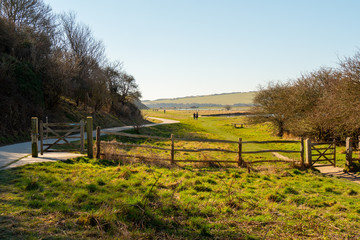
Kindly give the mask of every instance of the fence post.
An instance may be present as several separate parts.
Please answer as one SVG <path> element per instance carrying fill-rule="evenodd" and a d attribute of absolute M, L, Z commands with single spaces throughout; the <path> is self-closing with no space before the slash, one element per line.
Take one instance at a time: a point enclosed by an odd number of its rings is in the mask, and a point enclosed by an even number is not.
<path fill-rule="evenodd" d="M 100 137 L 100 128 L 101 130 L 100 126 L 97 126 L 96 131 L 96 158 L 99 159 L 100 157 L 100 140 L 101 142 Z"/>
<path fill-rule="evenodd" d="M 359 159 L 360 157 L 360 136 L 358 136 L 358 148 L 359 154 L 358 152 L 359 155 Z"/>
<path fill-rule="evenodd" d="M 38 118 L 36 117 L 32 117 L 31 120 L 31 130 L 32 148 L 32 157 L 38 157 Z"/>
<path fill-rule="evenodd" d="M 241 167 L 245 164 L 243 164 L 242 153 L 242 138 L 239 138 L 238 147 L 238 166 Z"/>
<path fill-rule="evenodd" d="M 305 139 L 301 138 L 300 149 L 300 156 L 301 164 L 301 168 L 304 169 L 304 140 Z"/>
<path fill-rule="evenodd" d="M 336 139 L 333 139 L 334 151 L 334 167 L 336 167 Z"/>
<path fill-rule="evenodd" d="M 88 152 L 88 156 L 89 158 L 93 158 L 93 118 L 91 117 L 87 117 L 87 144 L 88 144 L 87 148 Z"/>
<path fill-rule="evenodd" d="M 40 152 L 42 156 L 43 154 L 43 122 L 44 121 L 40 120 Z"/>
<path fill-rule="evenodd" d="M 84 152 L 85 146 L 84 131 L 85 133 L 84 129 L 85 127 L 84 120 L 81 120 L 80 123 L 80 153 L 83 154 Z"/>
<path fill-rule="evenodd" d="M 352 151 L 353 153 L 352 146 L 352 139 L 351 137 L 347 137 L 346 140 L 346 164 L 347 166 L 351 166 L 352 164 Z"/>
<path fill-rule="evenodd" d="M 175 135 L 171 134 L 171 164 L 174 164 L 174 136 Z"/>
<path fill-rule="evenodd" d="M 305 164 L 306 162 L 306 167 L 311 167 L 312 165 L 312 156 L 311 141 L 310 139 L 306 139 L 305 141 L 306 147 L 306 157 Z"/>

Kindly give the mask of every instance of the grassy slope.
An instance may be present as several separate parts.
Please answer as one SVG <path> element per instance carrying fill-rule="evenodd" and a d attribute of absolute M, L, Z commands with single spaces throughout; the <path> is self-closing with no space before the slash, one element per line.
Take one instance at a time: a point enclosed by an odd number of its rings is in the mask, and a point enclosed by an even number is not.
<path fill-rule="evenodd" d="M 210 104 L 214 104 L 231 105 L 239 103 L 248 104 L 252 103 L 255 92 L 245 92 L 243 93 L 233 93 L 214 95 L 199 96 L 170 99 L 164 99 L 144 102 L 145 104 L 166 103 L 178 103 L 185 104 L 189 103 Z"/>
<path fill-rule="evenodd" d="M 103 111 L 96 113 L 90 113 L 89 110 L 84 110 L 83 106 L 79 107 L 76 107 L 75 103 L 68 99 L 62 98 L 58 106 L 54 109 L 48 110 L 41 115 L 43 116 L 36 116 L 39 117 L 39 121 L 42 120 L 45 122 L 46 116 L 48 116 L 48 122 L 80 122 L 81 119 L 85 120 L 87 116 L 92 116 L 94 120 L 94 126 L 101 126 L 102 128 L 127 125 L 126 122 L 132 122 L 127 119 L 120 119 L 113 115 Z M 0 146 L 2 145 L 11 144 L 19 142 L 30 141 L 30 135 L 28 131 L 27 133 L 23 135 L 17 136 L 13 134 L 6 134 L 0 135 Z M 30 117 L 29 120 L 30 123 Z"/>
<path fill-rule="evenodd" d="M 325 177 L 314 171 L 301 171 L 291 168 L 287 165 L 272 165 L 260 172 L 247 174 L 245 170 L 236 168 L 174 168 L 153 164 L 117 162 L 101 160 L 80 159 L 64 162 L 35 164 L 0 172 L 0 238 L 15 239 L 27 239 L 36 238 L 59 239 L 101 238 L 106 239 L 190 239 L 262 239 L 266 234 L 266 239 L 339 239 L 360 237 L 360 185 L 343 180 Z M 234 129 L 227 125 L 231 118 L 202 118 L 197 121 L 192 120 L 189 113 L 185 115 L 177 112 L 169 112 L 165 115 L 183 120 L 181 124 L 144 129 L 142 133 L 167 136 L 171 133 L 185 137 L 189 132 L 192 137 L 235 139 L 240 136 L 246 139 L 272 139 L 268 126 L 247 127 L 246 129 Z M 156 113 L 159 117 L 163 113 Z"/>

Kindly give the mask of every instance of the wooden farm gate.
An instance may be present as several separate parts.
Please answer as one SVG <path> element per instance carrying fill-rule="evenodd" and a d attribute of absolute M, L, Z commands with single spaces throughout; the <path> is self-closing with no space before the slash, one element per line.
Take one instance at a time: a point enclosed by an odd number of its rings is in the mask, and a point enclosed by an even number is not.
<path fill-rule="evenodd" d="M 82 153 L 87 152 L 88 157 L 93 158 L 93 118 L 88 116 L 86 121 L 82 120 L 78 123 L 51 123 L 40 121 L 40 124 L 38 124 L 38 117 L 31 117 L 31 133 L 32 157 L 38 157 L 38 141 L 40 136 L 40 151 L 42 156 L 44 152 L 69 152 L 78 151 Z M 87 149 L 85 149 L 85 126 L 86 124 L 87 145 Z M 78 143 L 68 140 L 69 139 L 79 139 Z M 54 148 L 57 146 L 62 146 L 60 147 Z"/>
<path fill-rule="evenodd" d="M 328 142 L 312 143 L 310 139 L 307 139 L 306 142 L 307 149 L 306 154 L 306 164 L 309 167 L 313 166 L 316 163 L 322 162 L 329 163 L 335 167 L 336 165 L 336 145 L 335 140 L 332 142 Z"/>
<path fill-rule="evenodd" d="M 82 119 L 79 123 L 45 123 L 42 121 L 40 121 L 39 131 L 40 139 L 40 148 L 41 156 L 45 152 L 69 152 L 78 151 L 83 154 L 85 150 L 85 141 L 84 137 L 85 127 L 85 123 Z M 71 142 L 69 139 L 80 139 L 80 142 L 78 143 Z M 56 146 L 62 146 L 57 148 Z"/>

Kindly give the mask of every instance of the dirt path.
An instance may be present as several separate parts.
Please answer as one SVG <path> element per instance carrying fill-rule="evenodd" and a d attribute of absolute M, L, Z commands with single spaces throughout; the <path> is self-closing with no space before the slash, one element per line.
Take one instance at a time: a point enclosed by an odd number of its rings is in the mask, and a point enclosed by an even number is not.
<path fill-rule="evenodd" d="M 45 153 L 41 157 L 40 153 L 38 158 L 33 158 L 31 155 L 31 142 L 26 142 L 0 147 L 0 169 L 4 169 L 16 167 L 21 166 L 27 164 L 39 162 L 45 162 L 63 160 L 80 156 L 84 155 L 73 153 L 55 153 L 53 152 L 49 153 Z M 162 121 L 162 123 L 145 124 L 143 127 L 148 127 L 166 124 L 170 124 L 179 123 L 179 121 L 172 120 L 152 117 L 148 117 L 155 120 Z M 134 126 L 125 126 L 121 127 L 116 127 L 104 129 L 102 129 L 108 132 L 117 132 L 132 129 Z M 95 130 L 93 134 L 95 137 Z"/>

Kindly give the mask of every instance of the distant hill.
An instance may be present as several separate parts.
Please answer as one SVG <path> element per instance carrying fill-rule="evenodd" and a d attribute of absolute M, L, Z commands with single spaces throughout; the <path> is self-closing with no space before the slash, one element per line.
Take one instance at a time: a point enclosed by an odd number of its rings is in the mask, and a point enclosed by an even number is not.
<path fill-rule="evenodd" d="M 233 93 L 226 93 L 209 95 L 197 96 L 192 96 L 179 98 L 167 99 L 162 99 L 147 101 L 142 101 L 143 104 L 150 108 L 171 107 L 194 107 L 192 106 L 201 107 L 220 107 L 225 105 L 240 106 L 249 106 L 253 105 L 253 99 L 256 93 L 257 92 L 237 92 Z"/>
<path fill-rule="evenodd" d="M 138 109 L 148 109 L 148 107 L 139 100 L 136 99 L 133 103 Z"/>

